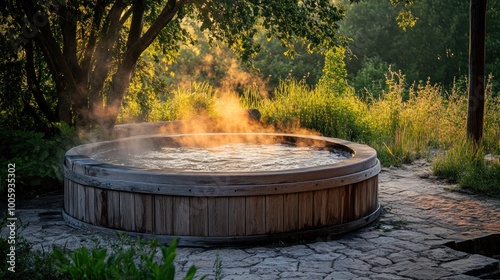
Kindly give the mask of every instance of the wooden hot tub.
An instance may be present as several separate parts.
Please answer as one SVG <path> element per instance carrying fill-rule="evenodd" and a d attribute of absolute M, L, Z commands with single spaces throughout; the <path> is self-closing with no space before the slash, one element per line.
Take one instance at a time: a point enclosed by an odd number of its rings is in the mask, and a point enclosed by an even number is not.
<path fill-rule="evenodd" d="M 343 233 L 369 224 L 378 217 L 380 210 L 378 199 L 378 175 L 380 167 L 375 150 L 367 146 L 339 139 L 316 136 L 266 133 L 209 133 L 201 134 L 151 135 L 83 145 L 70 149 L 65 156 L 64 208 L 63 217 L 72 226 L 90 228 L 106 232 L 124 231 L 132 235 L 158 239 L 162 242 L 168 242 L 174 237 L 179 237 L 179 244 L 196 246 L 245 244 L 276 241 L 303 240 L 322 235 Z M 195 146 L 209 139 L 221 139 L 226 142 L 281 142 L 305 145 L 323 145 L 350 153 L 352 157 L 339 163 L 296 169 L 256 172 L 168 172 L 107 164 L 91 159 L 92 155 L 101 151 L 119 148 L 132 152 L 136 149 L 152 149 L 160 146 L 179 145 L 187 140 Z"/>

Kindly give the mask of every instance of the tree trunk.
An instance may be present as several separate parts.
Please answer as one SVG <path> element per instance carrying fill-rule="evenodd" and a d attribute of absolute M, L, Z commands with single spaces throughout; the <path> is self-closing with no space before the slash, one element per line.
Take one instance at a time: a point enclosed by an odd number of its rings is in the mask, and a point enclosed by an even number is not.
<path fill-rule="evenodd" d="M 478 145 L 480 144 L 483 132 L 484 107 L 485 101 L 485 53 L 486 21 L 486 0 L 471 0 L 470 5 L 470 17 L 469 52 L 469 83 L 468 104 L 467 127 L 467 135 L 468 139 L 473 140 Z"/>
<path fill-rule="evenodd" d="M 107 97 L 106 107 L 101 110 L 94 110 L 94 117 L 97 123 L 98 123 L 105 129 L 110 133 L 114 126 L 116 122 L 118 114 L 119 114 L 123 98 L 125 95 L 129 85 L 133 76 L 135 66 L 138 58 L 129 58 L 125 57 L 123 64 L 119 68 L 115 75 L 113 76 L 111 90 Z"/>

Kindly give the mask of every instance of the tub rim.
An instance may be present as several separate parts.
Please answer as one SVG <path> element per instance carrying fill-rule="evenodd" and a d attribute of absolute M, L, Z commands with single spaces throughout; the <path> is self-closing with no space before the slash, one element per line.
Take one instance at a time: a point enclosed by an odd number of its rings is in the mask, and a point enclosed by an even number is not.
<path fill-rule="evenodd" d="M 123 191 L 171 195 L 202 196 L 218 196 L 223 195 L 234 196 L 287 193 L 300 192 L 303 184 L 311 186 L 307 190 L 318 190 L 360 182 L 377 175 L 380 171 L 380 164 L 375 150 L 369 146 L 331 137 L 281 133 L 203 133 L 201 134 L 178 134 L 144 135 L 81 145 L 70 149 L 65 153 L 64 169 L 65 177 L 71 180 L 82 184 L 99 188 Z M 353 157 L 337 163 L 312 167 L 272 171 L 254 172 L 168 172 L 107 164 L 91 159 L 90 156 L 103 146 L 111 146 L 124 141 L 135 141 L 168 137 L 218 136 L 253 135 L 255 134 L 272 137 L 281 137 L 304 138 L 322 141 L 341 146 L 352 151 Z"/>

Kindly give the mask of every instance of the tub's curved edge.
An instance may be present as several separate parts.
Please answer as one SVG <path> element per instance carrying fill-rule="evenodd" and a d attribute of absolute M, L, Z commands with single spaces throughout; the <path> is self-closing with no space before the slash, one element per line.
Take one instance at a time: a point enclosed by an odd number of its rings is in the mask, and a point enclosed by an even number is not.
<path fill-rule="evenodd" d="M 259 245 L 275 243 L 291 243 L 292 246 L 297 242 L 317 241 L 319 238 L 334 235 L 338 235 L 353 231 L 368 225 L 377 220 L 381 212 L 381 205 L 378 204 L 377 209 L 368 215 L 357 220 L 346 223 L 318 228 L 272 234 L 259 235 L 221 237 L 187 236 L 174 236 L 126 231 L 103 227 L 87 223 L 70 216 L 66 211 L 62 210 L 63 217 L 66 223 L 71 226 L 78 229 L 84 229 L 93 231 L 110 236 L 111 235 L 126 234 L 133 238 L 152 239 L 157 240 L 162 244 L 169 244 L 174 238 L 178 238 L 178 245 L 184 247 L 227 247 Z"/>
<path fill-rule="evenodd" d="M 97 178 L 124 180 L 153 183 L 168 181 L 186 185 L 206 184 L 214 181 L 225 182 L 230 179 L 232 185 L 245 185 L 249 183 L 254 184 L 269 184 L 300 181 L 309 181 L 323 179 L 356 173 L 373 167 L 378 164 L 376 151 L 369 146 L 341 139 L 321 136 L 314 136 L 290 134 L 266 133 L 250 133 L 261 136 L 278 137 L 290 137 L 319 140 L 342 146 L 353 151 L 353 156 L 345 161 L 329 165 L 320 165 L 312 167 L 275 171 L 253 172 L 212 172 L 208 173 L 198 172 L 164 172 L 102 163 L 89 158 L 89 154 L 101 147 L 113 146 L 120 141 L 169 138 L 174 137 L 193 137 L 189 134 L 169 135 L 149 135 L 83 145 L 74 147 L 68 151 L 65 156 L 64 166 L 70 170 Z M 214 136 L 233 136 L 242 135 L 242 133 L 209 133 L 196 135 L 201 137 Z"/>
<path fill-rule="evenodd" d="M 186 185 L 181 181 L 177 180 L 175 181 L 171 180 L 164 183 L 148 183 L 145 177 L 143 182 L 111 179 L 105 178 L 98 178 L 73 171 L 64 166 L 64 175 L 66 179 L 79 184 L 83 186 L 108 190 L 137 193 L 155 195 L 168 195 L 181 196 L 204 197 L 227 196 L 241 196 L 264 195 L 287 194 L 308 191 L 314 191 L 334 188 L 357 183 L 370 179 L 378 175 L 382 169 L 378 159 L 376 165 L 362 171 L 355 173 L 321 179 L 291 181 L 275 182 L 250 182 L 254 184 L 242 185 L 244 183 L 230 178 L 224 178 L 212 177 L 210 181 L 201 181 L 191 185 Z M 303 186 L 308 185 L 307 190 Z"/>

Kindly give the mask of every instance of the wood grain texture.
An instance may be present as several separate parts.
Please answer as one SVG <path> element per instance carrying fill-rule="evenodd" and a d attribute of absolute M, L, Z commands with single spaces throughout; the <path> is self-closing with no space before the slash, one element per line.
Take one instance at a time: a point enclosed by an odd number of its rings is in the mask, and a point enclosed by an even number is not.
<path fill-rule="evenodd" d="M 342 201 L 341 192 L 341 188 L 339 187 L 334 187 L 336 188 L 329 189 L 328 192 L 328 199 L 327 204 L 328 206 L 326 210 L 326 223 L 327 225 L 331 225 L 340 224 L 342 219 L 341 204 L 342 204 L 341 199 Z"/>
<path fill-rule="evenodd" d="M 317 227 L 319 227 L 327 225 L 328 217 L 328 211 L 327 211 L 329 206 L 328 202 L 329 196 L 329 190 L 319 190 L 321 191 L 317 191 L 313 192 L 314 199 L 313 208 L 314 216 L 314 220 L 313 225 Z"/>
<path fill-rule="evenodd" d="M 85 187 L 81 185 L 77 184 L 76 188 L 77 190 L 77 197 L 76 218 L 77 216 L 80 220 L 85 221 L 86 219 L 85 215 L 86 213 L 85 209 L 86 205 L 86 196 Z"/>
<path fill-rule="evenodd" d="M 209 223 L 208 221 L 209 231 L 209 236 L 229 236 L 229 220 L 230 213 L 232 218 L 234 217 L 229 211 L 229 197 L 221 197 L 219 198 L 210 198 L 208 201 L 208 215 Z"/>
<path fill-rule="evenodd" d="M 154 232 L 153 221 L 155 220 L 154 213 L 155 213 L 154 196 L 147 194 L 135 194 L 134 198 L 135 210 L 135 221 L 136 231 L 146 233 L 150 233 Z"/>
<path fill-rule="evenodd" d="M 135 206 L 135 198 L 134 200 L 135 195 L 133 193 L 125 192 L 119 192 L 119 209 L 120 207 L 119 216 L 119 224 L 118 228 L 128 231 L 136 231 L 135 219 L 136 215 Z"/>
<path fill-rule="evenodd" d="M 246 206 L 245 197 L 230 197 L 228 203 L 228 213 L 229 217 L 228 224 L 228 231 L 230 236 L 241 236 L 246 235 Z"/>
<path fill-rule="evenodd" d="M 190 214 L 189 216 L 190 210 L 190 197 L 182 197 L 176 196 L 172 198 L 172 203 L 173 209 L 172 207 L 173 219 L 173 227 L 174 235 L 184 236 L 185 235 L 190 235 Z"/>
<path fill-rule="evenodd" d="M 108 201 L 107 200 L 108 220 L 108 226 L 112 228 L 116 228 L 120 229 L 120 192 L 114 191 L 108 191 L 107 195 Z"/>
<path fill-rule="evenodd" d="M 263 234 L 265 233 L 266 219 L 265 202 L 266 196 L 252 196 L 250 197 L 246 197 L 246 235 L 250 235 Z"/>
<path fill-rule="evenodd" d="M 174 235 L 173 226 L 173 198 L 168 196 L 163 196 L 157 195 L 154 199 L 154 206 L 155 211 L 154 215 L 155 221 L 154 223 L 155 233 L 169 235 Z"/>
<path fill-rule="evenodd" d="M 94 188 L 92 187 L 89 187 L 85 188 L 86 201 L 85 210 L 85 217 L 86 219 L 84 221 L 91 224 L 95 224 L 95 195 Z"/>
<path fill-rule="evenodd" d="M 208 200 L 206 197 L 191 197 L 189 200 L 190 204 L 189 211 L 189 224 L 190 228 L 189 231 L 189 235 L 202 236 L 209 236 L 208 221 L 209 221 Z"/>
<path fill-rule="evenodd" d="M 284 224 L 284 195 L 272 195 L 270 196 L 265 196 L 265 217 L 266 215 L 265 233 L 272 233 L 283 232 Z"/>
<path fill-rule="evenodd" d="M 108 219 L 107 214 L 107 190 L 98 189 L 94 189 L 94 220 L 96 225 L 107 227 L 107 223 Z"/>
<path fill-rule="evenodd" d="M 283 229 L 285 232 L 294 231 L 299 229 L 299 204 L 298 197 L 299 197 L 298 193 L 294 193 L 290 194 L 285 194 L 284 197 L 284 214 L 283 212 L 284 225 Z"/>
<path fill-rule="evenodd" d="M 312 227 L 314 222 L 314 211 L 313 213 L 314 196 L 313 192 L 302 192 L 304 193 L 299 193 L 299 218 L 298 216 L 299 224 L 299 229 L 307 229 Z"/>

